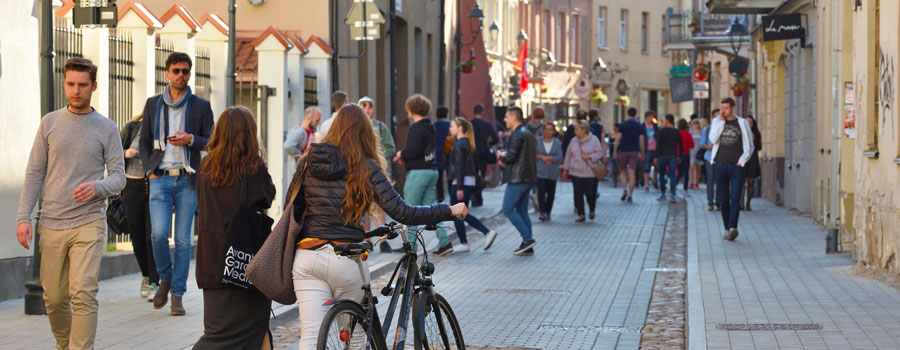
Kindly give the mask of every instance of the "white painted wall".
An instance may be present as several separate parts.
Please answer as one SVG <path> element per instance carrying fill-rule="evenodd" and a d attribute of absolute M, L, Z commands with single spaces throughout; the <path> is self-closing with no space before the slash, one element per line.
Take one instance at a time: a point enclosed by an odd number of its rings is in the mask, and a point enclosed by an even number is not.
<path fill-rule="evenodd" d="M 260 121 L 259 127 L 267 129 L 267 138 L 264 144 L 267 156 L 267 166 L 276 190 L 277 197 L 282 197 L 286 186 L 284 176 L 284 169 L 287 158 L 282 149 L 286 121 L 285 114 L 288 109 L 287 90 L 287 79 L 288 67 L 286 49 L 271 35 L 257 46 L 258 56 L 258 80 L 260 85 L 266 85 L 275 89 L 275 96 L 268 97 L 268 104 L 267 119 L 265 125 Z M 274 205 L 269 211 L 270 216 L 279 217 L 281 213 L 281 205 Z"/>
<path fill-rule="evenodd" d="M 39 9 L 36 1 L 4 1 L 3 10 L 0 14 L 0 105 L 4 106 L 0 111 L 0 138 L 4 145 L 0 149 L 0 214 L 0 259 L 30 256 L 33 252 L 20 246 L 15 237 L 18 200 L 24 180 L 24 176 L 31 147 L 40 122 L 39 41 L 38 20 L 31 11 Z"/>

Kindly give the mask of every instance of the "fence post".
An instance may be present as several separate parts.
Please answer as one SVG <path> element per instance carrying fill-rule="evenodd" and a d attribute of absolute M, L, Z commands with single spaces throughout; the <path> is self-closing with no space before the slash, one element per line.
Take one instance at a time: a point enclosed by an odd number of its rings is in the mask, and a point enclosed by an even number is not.
<path fill-rule="evenodd" d="M 321 39 L 312 34 L 307 40 L 305 44 L 309 51 L 304 57 L 304 66 L 305 68 L 316 72 L 317 80 L 317 90 L 319 107 L 323 114 L 320 123 L 323 122 L 331 117 L 330 95 L 331 93 L 331 70 L 330 60 L 334 50 Z"/>
<path fill-rule="evenodd" d="M 128 2 L 129 6 L 121 9 L 117 26 L 117 32 L 130 35 L 132 42 L 134 67 L 133 72 L 134 80 L 132 94 L 132 105 L 131 114 L 136 115 L 142 112 L 146 99 L 156 94 L 155 79 L 155 32 L 162 27 L 162 23 L 140 3 Z"/>
<path fill-rule="evenodd" d="M 82 29 L 83 37 L 83 53 L 84 57 L 90 60 L 98 67 L 97 78 L 98 87 L 92 96 L 91 104 L 100 114 L 109 117 L 109 38 L 110 30 L 107 28 L 90 28 L 86 27 Z"/>
<path fill-rule="evenodd" d="M 225 21 L 215 14 L 207 13 L 201 18 L 200 23 L 202 30 L 197 34 L 196 39 L 198 48 L 204 48 L 209 50 L 210 98 L 211 107 L 215 118 L 221 114 L 227 106 L 226 99 L 226 79 L 225 75 L 226 71 L 228 46 L 227 42 L 229 29 Z"/>
<path fill-rule="evenodd" d="M 283 34 L 273 27 L 269 27 L 264 33 L 253 42 L 258 54 L 258 84 L 263 88 L 271 88 L 275 90 L 261 96 L 268 96 L 267 100 L 259 102 L 267 106 L 267 116 L 258 116 L 257 120 L 266 120 L 266 125 L 260 125 L 261 129 L 265 128 L 266 139 L 264 145 L 267 151 L 267 165 L 273 181 L 276 187 L 276 193 L 283 193 L 285 186 L 283 172 L 288 159 L 282 147 L 286 123 L 285 118 L 288 107 L 287 78 L 288 72 L 287 51 L 294 47 Z M 273 206 L 269 213 L 274 216 L 280 216 L 281 206 Z"/>

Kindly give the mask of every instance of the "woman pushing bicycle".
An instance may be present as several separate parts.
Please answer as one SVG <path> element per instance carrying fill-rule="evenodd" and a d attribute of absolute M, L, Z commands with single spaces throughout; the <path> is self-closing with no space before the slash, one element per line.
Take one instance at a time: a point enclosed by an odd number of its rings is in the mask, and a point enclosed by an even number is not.
<path fill-rule="evenodd" d="M 311 145 L 309 151 L 299 162 L 291 187 L 298 183 L 303 184 L 294 200 L 295 218 L 303 223 L 293 265 L 293 283 L 298 302 L 301 327 L 300 350 L 315 349 L 319 328 L 329 307 L 324 305 L 329 299 L 338 298 L 361 299 L 364 295 L 359 267 L 353 260 L 335 254 L 334 245 L 360 242 L 364 240 L 362 220 L 366 214 L 371 214 L 375 204 L 396 221 L 411 225 L 423 225 L 452 220 L 457 216 L 465 217 L 469 211 L 463 203 L 451 206 L 436 204 L 429 206 L 409 206 L 394 189 L 385 172 L 385 160 L 378 149 L 378 142 L 371 122 L 359 106 L 351 104 L 340 109 L 327 135 L 319 143 Z M 425 99 L 420 96 L 412 96 L 408 102 L 413 99 Z"/>

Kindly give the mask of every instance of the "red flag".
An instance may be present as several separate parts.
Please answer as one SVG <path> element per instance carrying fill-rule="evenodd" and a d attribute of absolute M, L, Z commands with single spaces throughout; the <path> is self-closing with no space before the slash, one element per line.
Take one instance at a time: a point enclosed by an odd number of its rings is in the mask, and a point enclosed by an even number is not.
<path fill-rule="evenodd" d="M 514 66 L 520 73 L 521 78 L 520 85 L 520 89 L 522 93 L 525 90 L 527 90 L 529 81 L 528 82 L 527 67 L 527 40 L 524 40 L 517 58 L 517 60 Z"/>

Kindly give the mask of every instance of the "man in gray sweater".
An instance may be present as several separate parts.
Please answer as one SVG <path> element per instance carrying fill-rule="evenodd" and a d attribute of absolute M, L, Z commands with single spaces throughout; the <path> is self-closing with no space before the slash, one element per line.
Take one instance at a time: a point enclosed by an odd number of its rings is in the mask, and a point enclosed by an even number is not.
<path fill-rule="evenodd" d="M 93 349 L 96 331 L 98 304 L 97 300 L 99 267 L 106 247 L 105 222 L 106 198 L 121 191 L 125 185 L 123 150 L 116 125 L 90 106 L 92 92 L 97 89 L 97 67 L 85 58 L 72 58 L 66 62 L 64 70 L 64 86 L 68 107 L 46 114 L 42 119 L 31 150 L 17 216 L 17 237 L 20 244 L 27 249 L 32 238 L 32 214 L 38 200 L 42 199 L 41 219 L 37 230 L 41 235 L 39 243 L 42 254 L 40 276 L 49 321 L 59 349 Z M 104 179 L 104 169 L 108 174 Z"/>

